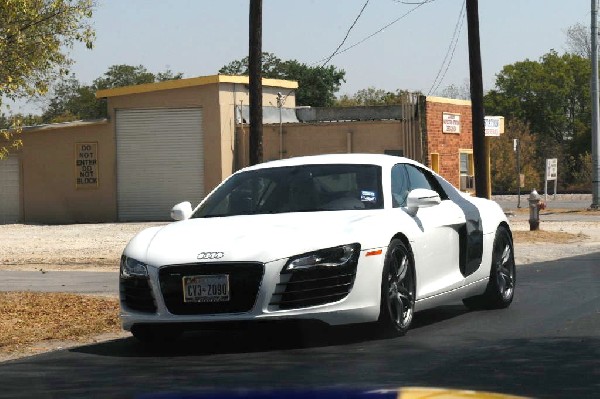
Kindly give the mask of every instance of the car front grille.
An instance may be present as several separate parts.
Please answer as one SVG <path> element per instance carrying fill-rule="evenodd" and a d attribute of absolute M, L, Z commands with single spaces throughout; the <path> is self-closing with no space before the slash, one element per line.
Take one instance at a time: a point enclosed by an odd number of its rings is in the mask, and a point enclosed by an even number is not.
<path fill-rule="evenodd" d="M 299 270 L 281 274 L 282 281 L 277 286 L 275 292 L 269 305 L 281 310 L 302 308 L 336 302 L 346 297 L 352 289 L 356 274 L 357 263 L 353 262 L 352 264 L 337 268 L 324 268 L 313 270 Z"/>
<path fill-rule="evenodd" d="M 255 304 L 264 272 L 264 264 L 247 262 L 239 263 L 223 263 L 197 263 L 162 267 L 159 271 L 160 286 L 165 304 L 171 314 L 179 315 L 238 313 L 249 312 Z M 184 276 L 221 275 L 229 275 L 229 301 L 218 302 L 196 303 L 184 302 L 183 281 Z"/>
<path fill-rule="evenodd" d="M 127 307 L 133 310 L 149 313 L 155 313 L 157 309 L 155 300 L 150 286 L 148 277 L 129 277 L 120 279 L 120 287 L 121 299 Z"/>

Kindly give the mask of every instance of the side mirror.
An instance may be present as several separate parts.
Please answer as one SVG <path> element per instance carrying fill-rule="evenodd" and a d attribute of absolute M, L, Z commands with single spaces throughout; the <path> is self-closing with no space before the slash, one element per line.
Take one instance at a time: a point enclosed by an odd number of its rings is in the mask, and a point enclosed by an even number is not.
<path fill-rule="evenodd" d="M 190 218 L 193 212 L 192 207 L 190 202 L 186 201 L 178 204 L 174 206 L 171 210 L 171 218 L 177 221 L 185 220 Z"/>
<path fill-rule="evenodd" d="M 421 189 L 413 189 L 408 195 L 407 200 L 407 211 L 410 215 L 414 217 L 417 213 L 418 209 L 437 205 L 441 203 L 441 199 L 438 193 L 432 190 L 428 189 Z"/>

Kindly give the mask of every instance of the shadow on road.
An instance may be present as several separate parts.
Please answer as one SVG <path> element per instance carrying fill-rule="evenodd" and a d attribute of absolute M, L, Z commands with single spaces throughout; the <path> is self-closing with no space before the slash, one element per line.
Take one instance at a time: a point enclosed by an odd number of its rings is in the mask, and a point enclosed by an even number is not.
<path fill-rule="evenodd" d="M 294 323 L 290 324 L 272 323 L 263 323 L 255 326 L 247 325 L 222 329 L 189 331 L 175 341 L 160 343 L 154 346 L 145 345 L 132 337 L 69 349 L 75 352 L 114 357 L 168 357 L 263 352 L 346 345 L 372 341 L 390 340 L 395 338 L 382 336 L 375 325 L 356 325 L 331 327 L 310 323 Z M 450 305 L 420 312 L 415 315 L 412 329 L 418 329 L 465 314 L 469 311 L 463 305 Z"/>

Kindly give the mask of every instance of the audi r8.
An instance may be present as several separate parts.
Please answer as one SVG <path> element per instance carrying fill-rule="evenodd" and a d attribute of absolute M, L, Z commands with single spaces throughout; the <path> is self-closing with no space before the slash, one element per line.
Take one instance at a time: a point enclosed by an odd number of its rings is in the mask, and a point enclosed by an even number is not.
<path fill-rule="evenodd" d="M 403 335 L 409 328 L 416 312 L 460 299 L 468 308 L 507 308 L 513 300 L 516 278 L 512 235 L 507 218 L 495 202 L 460 192 L 437 173 L 410 159 L 386 155 L 362 154 L 340 154 L 303 157 L 267 162 L 240 170 L 227 178 L 195 207 L 189 202 L 178 203 L 171 211 L 173 223 L 143 230 L 130 241 L 122 254 L 120 268 L 120 297 L 122 326 L 140 340 L 149 341 L 174 337 L 188 328 L 198 328 L 221 322 L 254 322 L 264 320 L 315 320 L 331 325 L 370 323 L 386 334 Z"/>

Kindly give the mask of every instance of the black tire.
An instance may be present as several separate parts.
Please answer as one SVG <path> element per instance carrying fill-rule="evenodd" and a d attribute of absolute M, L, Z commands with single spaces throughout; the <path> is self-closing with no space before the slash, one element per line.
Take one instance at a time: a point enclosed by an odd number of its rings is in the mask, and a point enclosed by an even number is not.
<path fill-rule="evenodd" d="M 183 330 L 176 326 L 171 326 L 145 325 L 134 325 L 131 330 L 133 336 L 142 343 L 154 346 L 167 346 L 171 345 L 183 334 Z"/>
<path fill-rule="evenodd" d="M 492 261 L 489 280 L 485 293 L 481 295 L 464 299 L 463 302 L 469 309 L 498 309 L 507 308 L 513 301 L 516 282 L 516 267 L 514 259 L 514 248 L 512 238 L 507 228 L 503 226 L 498 226 L 494 240 L 492 256 Z"/>
<path fill-rule="evenodd" d="M 377 323 L 380 331 L 387 336 L 401 336 L 405 334 L 410 327 L 413 318 L 415 305 L 416 281 L 413 257 L 410 251 L 402 241 L 398 239 L 393 239 L 390 243 L 387 251 L 382 275 L 381 292 L 380 315 Z"/>

